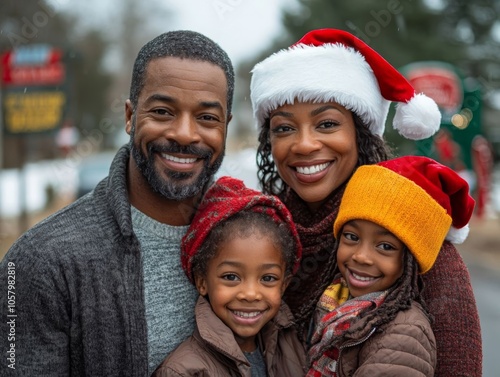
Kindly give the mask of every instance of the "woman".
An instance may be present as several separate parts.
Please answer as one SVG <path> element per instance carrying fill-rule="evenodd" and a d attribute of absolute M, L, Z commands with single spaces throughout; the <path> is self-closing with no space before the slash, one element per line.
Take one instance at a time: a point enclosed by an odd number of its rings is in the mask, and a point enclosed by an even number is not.
<path fill-rule="evenodd" d="M 251 86 L 251 97 L 255 115 L 260 129 L 258 154 L 259 178 L 264 192 L 278 195 L 289 208 L 296 222 L 304 249 L 301 267 L 286 292 L 285 298 L 302 328 L 307 326 L 313 308 L 321 293 L 320 283 L 322 275 L 329 273 L 336 267 L 335 255 L 329 258 L 334 244 L 332 228 L 347 181 L 358 166 L 385 160 L 391 155 L 382 138 L 390 102 L 399 102 L 392 125 L 408 139 L 421 139 L 429 137 L 440 127 L 440 112 L 433 101 L 421 94 L 415 94 L 414 89 L 400 73 L 365 43 L 347 32 L 331 29 L 322 29 L 309 32 L 292 47 L 272 55 L 254 67 Z M 438 361 L 436 376 L 482 376 L 482 350 L 479 318 L 467 268 L 455 247 L 450 242 L 445 242 L 434 267 L 424 278 L 425 285 L 424 298 L 434 319 L 433 328 L 438 346 Z M 453 241 L 458 242 L 467 235 L 458 233 Z M 456 352 L 465 346 L 468 352 Z"/>

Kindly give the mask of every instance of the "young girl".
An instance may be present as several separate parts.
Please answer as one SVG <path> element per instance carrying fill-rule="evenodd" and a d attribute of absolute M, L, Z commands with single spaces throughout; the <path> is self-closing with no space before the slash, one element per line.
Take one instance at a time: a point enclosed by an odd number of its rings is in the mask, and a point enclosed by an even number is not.
<path fill-rule="evenodd" d="M 434 376 L 436 365 L 436 343 L 431 327 L 431 320 L 421 296 L 422 287 L 420 276 L 432 268 L 444 240 L 463 240 L 467 235 L 469 222 L 474 206 L 467 183 L 451 169 L 426 157 L 406 156 L 373 165 L 362 166 L 357 169 L 347 185 L 333 229 L 334 236 L 338 240 L 336 254 L 338 269 L 326 275 L 322 285 L 323 292 L 314 310 L 309 352 L 310 370 L 306 376 Z"/>
<path fill-rule="evenodd" d="M 195 310 L 196 326 L 194 333 L 162 362 L 153 376 L 275 376 L 305 376 L 306 354 L 293 325 L 293 317 L 289 309 L 282 300 L 283 293 L 293 272 L 298 268 L 302 249 L 290 214 L 277 197 L 265 195 L 245 187 L 242 181 L 223 176 L 207 191 L 182 243 L 182 265 L 188 277 L 195 285 L 200 294 Z"/>

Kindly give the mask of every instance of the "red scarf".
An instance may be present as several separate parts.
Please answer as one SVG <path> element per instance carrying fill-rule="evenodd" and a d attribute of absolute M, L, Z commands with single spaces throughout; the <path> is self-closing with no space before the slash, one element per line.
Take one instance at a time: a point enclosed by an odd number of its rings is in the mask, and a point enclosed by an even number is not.
<path fill-rule="evenodd" d="M 311 340 L 311 347 L 309 351 L 309 356 L 311 367 L 306 377 L 332 376 L 336 376 L 336 365 L 339 355 L 338 346 L 344 335 L 347 331 L 359 318 L 363 314 L 378 308 L 384 301 L 387 295 L 387 291 L 369 293 L 365 295 L 347 300 L 346 285 L 341 277 L 337 276 L 331 285 L 326 289 L 317 306 L 317 312 L 322 314 L 328 309 L 327 313 L 321 316 L 316 324 L 314 333 Z"/>

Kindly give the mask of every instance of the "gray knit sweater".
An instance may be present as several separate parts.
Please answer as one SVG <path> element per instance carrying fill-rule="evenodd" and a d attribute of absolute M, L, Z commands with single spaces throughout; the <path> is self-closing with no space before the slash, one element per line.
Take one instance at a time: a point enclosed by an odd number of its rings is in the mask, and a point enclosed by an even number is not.
<path fill-rule="evenodd" d="M 172 226 L 158 222 L 144 214 L 135 208 L 131 206 L 133 229 L 141 245 L 147 326 L 148 332 L 148 346 L 149 374 L 153 373 L 156 368 L 168 354 L 174 350 L 182 341 L 190 336 L 195 327 L 194 308 L 199 294 L 187 277 L 182 268 L 180 254 L 180 243 L 189 226 Z"/>
<path fill-rule="evenodd" d="M 1 375 L 35 376 L 146 376 L 148 372 L 148 343 L 145 310 L 144 283 L 139 242 L 132 229 L 131 214 L 126 185 L 126 173 L 129 151 L 126 146 L 118 151 L 112 164 L 109 177 L 100 182 L 94 191 L 38 224 L 22 236 L 11 248 L 0 264 L 0 323 Z M 10 355 L 12 363 L 6 360 Z"/>

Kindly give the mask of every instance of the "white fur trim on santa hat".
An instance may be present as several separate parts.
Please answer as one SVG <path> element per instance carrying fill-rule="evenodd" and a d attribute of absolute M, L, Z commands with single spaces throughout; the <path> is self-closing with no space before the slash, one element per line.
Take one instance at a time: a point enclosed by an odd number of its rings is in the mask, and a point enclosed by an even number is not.
<path fill-rule="evenodd" d="M 463 243 L 466 239 L 469 233 L 469 226 L 467 223 L 467 225 L 459 229 L 454 227 L 451 227 L 445 239 L 455 244 L 459 244 Z"/>
<path fill-rule="evenodd" d="M 300 45 L 279 51 L 256 65 L 252 71 L 251 88 L 251 99 L 255 117 L 260 128 L 271 111 L 285 104 L 291 104 L 296 101 L 307 102 L 327 102 L 334 101 L 354 112 L 366 122 L 372 132 L 377 135 L 383 135 L 390 102 L 382 97 L 376 78 L 370 66 L 362 55 L 352 48 L 341 44 L 326 44 L 319 46 Z"/>
<path fill-rule="evenodd" d="M 433 135 L 439 128 L 441 121 L 441 114 L 437 105 L 432 99 L 422 94 L 416 94 L 408 103 L 398 103 L 396 106 L 396 112 L 393 121 L 393 126 L 403 137 L 413 140 L 418 140 L 427 138 Z"/>

